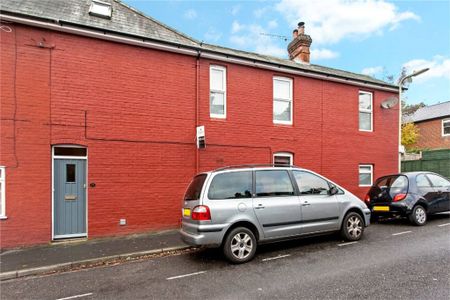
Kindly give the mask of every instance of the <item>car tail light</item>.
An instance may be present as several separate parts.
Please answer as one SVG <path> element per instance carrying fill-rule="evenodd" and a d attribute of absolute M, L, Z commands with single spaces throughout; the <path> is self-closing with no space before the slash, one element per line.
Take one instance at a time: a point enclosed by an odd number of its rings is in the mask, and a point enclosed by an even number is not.
<path fill-rule="evenodd" d="M 192 211 L 192 216 L 191 214 L 192 220 L 197 220 L 201 221 L 206 220 L 211 220 L 211 218 L 210 211 L 208 206 L 200 205 L 201 206 L 196 206 Z"/>
<path fill-rule="evenodd" d="M 364 201 L 366 204 L 370 204 L 370 198 L 369 194 L 367 194 L 364 199 Z"/>
<path fill-rule="evenodd" d="M 407 195 L 408 194 L 402 193 L 398 193 L 400 194 L 396 194 L 393 199 L 394 202 L 400 201 L 405 199 Z"/>

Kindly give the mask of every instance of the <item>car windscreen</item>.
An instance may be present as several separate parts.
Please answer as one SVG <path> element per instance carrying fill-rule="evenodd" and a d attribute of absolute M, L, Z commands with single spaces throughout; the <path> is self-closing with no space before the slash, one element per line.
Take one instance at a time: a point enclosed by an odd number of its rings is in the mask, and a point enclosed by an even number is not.
<path fill-rule="evenodd" d="M 376 191 L 380 191 L 388 193 L 392 199 L 395 195 L 402 193 L 406 194 L 408 190 L 408 179 L 406 176 L 402 175 L 397 175 L 393 176 L 390 176 L 384 177 L 380 179 L 376 182 L 374 186 Z"/>
<path fill-rule="evenodd" d="M 200 197 L 201 191 L 207 176 L 206 174 L 201 174 L 196 176 L 195 176 L 191 183 L 190 184 L 185 194 L 184 200 L 187 201 L 194 200 L 198 200 Z"/>

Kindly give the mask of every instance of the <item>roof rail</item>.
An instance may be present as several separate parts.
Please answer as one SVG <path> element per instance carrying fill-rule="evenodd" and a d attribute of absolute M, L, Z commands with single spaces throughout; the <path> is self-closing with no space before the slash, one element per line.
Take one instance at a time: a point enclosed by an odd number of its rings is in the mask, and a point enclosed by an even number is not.
<path fill-rule="evenodd" d="M 224 170 L 239 168 L 246 168 L 265 167 L 282 167 L 299 168 L 299 167 L 294 165 L 280 164 L 244 164 L 240 165 L 234 165 L 218 168 L 212 171 L 215 172 L 216 172 Z"/>

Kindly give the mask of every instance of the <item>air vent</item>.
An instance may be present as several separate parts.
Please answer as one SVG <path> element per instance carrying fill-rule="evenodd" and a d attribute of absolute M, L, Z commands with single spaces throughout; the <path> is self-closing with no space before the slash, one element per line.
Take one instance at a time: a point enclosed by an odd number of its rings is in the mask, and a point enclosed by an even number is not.
<path fill-rule="evenodd" d="M 108 3 L 100 1 L 92 1 L 91 5 L 89 9 L 89 14 L 93 16 L 109 19 L 111 19 L 112 13 L 112 7 L 110 3 Z"/>

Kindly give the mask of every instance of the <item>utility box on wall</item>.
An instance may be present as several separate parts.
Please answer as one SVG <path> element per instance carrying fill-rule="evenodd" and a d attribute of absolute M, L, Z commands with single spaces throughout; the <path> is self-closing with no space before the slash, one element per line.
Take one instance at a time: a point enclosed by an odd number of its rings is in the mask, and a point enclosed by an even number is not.
<path fill-rule="evenodd" d="M 205 133 L 205 127 L 203 126 L 197 126 L 196 131 L 197 135 L 196 133 L 197 147 L 198 149 L 202 149 L 206 148 Z"/>

